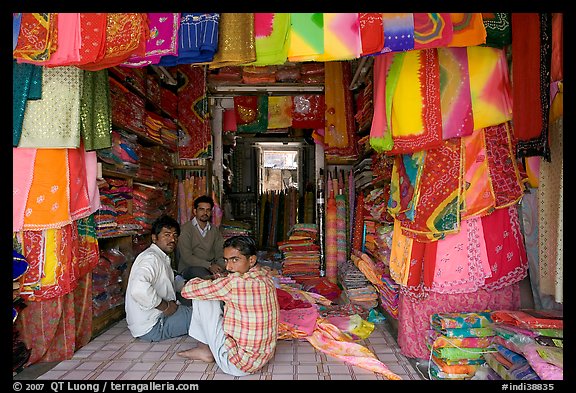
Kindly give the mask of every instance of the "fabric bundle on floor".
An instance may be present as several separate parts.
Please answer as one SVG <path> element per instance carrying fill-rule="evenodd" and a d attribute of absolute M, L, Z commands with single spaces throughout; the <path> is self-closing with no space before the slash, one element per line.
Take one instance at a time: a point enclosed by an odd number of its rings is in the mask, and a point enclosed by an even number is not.
<path fill-rule="evenodd" d="M 493 328 L 496 333 L 494 342 L 499 354 L 492 359 L 490 365 L 503 379 L 510 379 L 520 374 L 526 379 L 563 380 L 563 312 L 555 310 L 545 310 L 524 309 L 520 310 L 498 310 L 491 313 L 494 321 Z M 502 360 L 500 355 L 507 358 L 513 365 L 509 367 L 501 367 L 507 363 Z M 511 372 L 511 370 L 518 368 L 518 372 Z M 505 355 L 514 355 L 513 359 Z"/>
<path fill-rule="evenodd" d="M 398 380 L 402 378 L 389 370 L 387 366 L 378 359 L 369 349 L 354 341 L 353 337 L 359 334 L 363 337 L 367 337 L 371 333 L 369 323 L 356 323 L 350 318 L 339 318 L 336 322 L 339 326 L 346 327 L 350 332 L 343 331 L 328 319 L 320 317 L 316 299 L 321 300 L 317 294 L 298 291 L 284 287 L 277 289 L 281 312 L 280 311 L 279 339 L 306 339 L 318 350 L 345 362 L 380 374 L 391 380 Z"/>
<path fill-rule="evenodd" d="M 495 334 L 494 330 L 490 328 L 492 321 L 490 312 L 455 312 L 451 313 L 435 313 L 430 316 L 430 329 L 427 341 L 427 345 L 430 352 L 430 374 L 433 379 L 471 379 L 475 374 L 479 365 L 484 363 L 482 355 L 488 352 L 495 352 L 495 349 L 489 347 L 492 338 Z"/>

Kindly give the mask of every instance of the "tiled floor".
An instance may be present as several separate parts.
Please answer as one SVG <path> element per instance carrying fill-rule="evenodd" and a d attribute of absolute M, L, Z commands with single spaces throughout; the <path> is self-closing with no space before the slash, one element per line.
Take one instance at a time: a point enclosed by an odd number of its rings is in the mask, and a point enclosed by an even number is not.
<path fill-rule="evenodd" d="M 132 337 L 127 328 L 125 320 L 121 320 L 75 353 L 72 359 L 53 364 L 53 368 L 43 370 L 38 374 L 43 364 L 32 365 L 16 375 L 14 379 L 60 380 L 228 380 L 232 379 L 255 380 L 386 380 L 383 376 L 362 368 L 354 366 L 316 350 L 311 344 L 304 340 L 279 340 L 275 356 L 259 373 L 243 377 L 234 377 L 223 373 L 214 362 L 209 364 L 199 361 L 189 361 L 178 356 L 176 352 L 194 347 L 197 342 L 190 337 L 185 336 L 156 343 L 146 343 Z M 390 370 L 398 375 L 404 380 L 416 380 L 425 379 L 409 359 L 402 355 L 395 339 L 386 327 L 387 322 L 378 325 L 369 337 L 358 342 L 371 350 Z M 38 375 L 33 375 L 35 367 Z"/>

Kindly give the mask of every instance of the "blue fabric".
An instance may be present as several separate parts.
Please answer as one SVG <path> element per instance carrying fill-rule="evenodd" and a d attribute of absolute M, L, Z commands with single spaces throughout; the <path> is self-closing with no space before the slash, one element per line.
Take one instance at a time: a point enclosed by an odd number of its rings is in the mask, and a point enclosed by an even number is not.
<path fill-rule="evenodd" d="M 178 64 L 191 64 L 196 63 L 211 62 L 218 48 L 218 35 L 220 13 L 182 13 L 181 16 L 179 32 L 178 33 L 179 41 L 178 56 L 170 55 L 162 56 L 158 65 L 161 66 L 174 66 Z"/>

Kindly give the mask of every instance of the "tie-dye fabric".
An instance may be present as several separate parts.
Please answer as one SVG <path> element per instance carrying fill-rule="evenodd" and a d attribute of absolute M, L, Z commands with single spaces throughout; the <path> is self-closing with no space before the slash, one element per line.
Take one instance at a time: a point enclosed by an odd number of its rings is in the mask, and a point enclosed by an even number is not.
<path fill-rule="evenodd" d="M 393 141 L 393 147 L 389 154 L 399 154 L 437 147 L 442 142 L 442 132 L 440 98 L 440 76 L 437 49 L 426 49 L 419 51 L 412 51 L 396 54 L 387 79 L 387 93 L 386 98 L 387 118 L 391 125 Z M 389 87 L 391 91 L 388 95 Z"/>
<path fill-rule="evenodd" d="M 431 48 L 446 47 L 452 40 L 452 22 L 449 13 L 413 13 L 414 25 L 414 49 L 417 50 Z"/>
<path fill-rule="evenodd" d="M 511 13 L 482 13 L 482 21 L 486 31 L 486 46 L 498 48 L 503 48 L 511 43 L 511 39 L 512 35 L 511 30 Z"/>
<path fill-rule="evenodd" d="M 452 24 L 452 31 L 453 29 L 452 39 L 448 44 L 449 47 L 462 47 L 480 45 L 485 44 L 487 35 L 485 26 L 483 25 L 482 13 L 449 13 Z"/>
<path fill-rule="evenodd" d="M 387 117 L 386 102 L 387 85 L 386 81 L 388 73 L 395 56 L 385 55 L 376 56 L 374 60 L 373 71 L 373 91 L 374 109 L 370 132 L 370 137 L 369 142 L 371 147 L 378 153 L 391 150 L 393 145 L 392 135 Z"/>
<path fill-rule="evenodd" d="M 474 123 L 474 130 L 500 124 L 512 119 L 512 99 L 508 68 L 505 51 L 500 49 L 477 46 L 467 48 L 472 108 Z"/>
<path fill-rule="evenodd" d="M 290 45 L 290 13 L 254 13 L 254 32 L 255 40 L 256 60 L 249 64 L 255 66 L 278 65 L 286 62 Z"/>
<path fill-rule="evenodd" d="M 395 52 L 408 51 L 414 49 L 414 19 L 412 13 L 383 13 L 384 43 L 384 47 L 383 52 Z"/>
<path fill-rule="evenodd" d="M 460 137 L 472 134 L 474 127 L 470 89 L 470 80 L 468 70 L 468 61 L 466 48 L 438 48 L 438 57 L 440 68 L 440 89 L 442 120 L 442 138 L 447 139 L 455 137 Z"/>
<path fill-rule="evenodd" d="M 290 13 L 290 40 L 288 52 L 288 60 L 295 62 L 300 61 L 300 62 L 313 60 L 324 53 L 324 13 Z"/>
<path fill-rule="evenodd" d="M 361 51 L 360 27 L 357 13 L 324 13 L 324 53 L 317 58 L 316 61 L 351 60 L 360 57 Z"/>
<path fill-rule="evenodd" d="M 496 199 L 490 177 L 488 156 L 486 150 L 485 134 L 484 129 L 480 129 L 468 136 L 461 138 L 463 155 L 463 167 L 462 198 L 461 215 L 463 220 L 468 218 L 482 216 L 488 214 L 496 205 Z"/>

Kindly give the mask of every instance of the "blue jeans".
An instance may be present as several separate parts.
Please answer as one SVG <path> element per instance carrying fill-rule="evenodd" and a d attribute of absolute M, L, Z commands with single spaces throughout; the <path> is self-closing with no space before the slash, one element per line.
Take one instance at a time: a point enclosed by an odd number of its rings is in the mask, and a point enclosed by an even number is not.
<path fill-rule="evenodd" d="M 147 333 L 139 338 L 145 341 L 152 342 L 160 341 L 188 334 L 192 313 L 192 307 L 183 305 L 179 305 L 175 313 L 169 316 L 162 315 L 152 329 Z"/>

